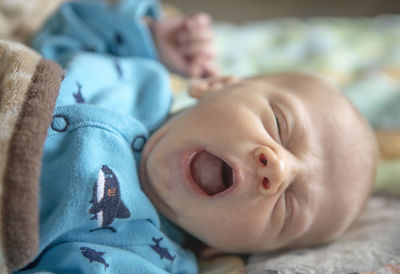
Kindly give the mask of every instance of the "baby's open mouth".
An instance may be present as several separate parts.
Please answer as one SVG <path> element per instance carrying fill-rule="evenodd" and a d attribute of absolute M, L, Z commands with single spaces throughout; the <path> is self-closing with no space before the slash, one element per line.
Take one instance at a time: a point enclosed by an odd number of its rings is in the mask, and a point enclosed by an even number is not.
<path fill-rule="evenodd" d="M 231 167 L 224 161 L 220 158 L 206 151 L 202 151 L 194 156 L 193 160 L 191 161 L 190 170 L 195 183 L 206 193 L 211 196 L 222 192 L 229 188 L 233 185 L 233 171 Z"/>

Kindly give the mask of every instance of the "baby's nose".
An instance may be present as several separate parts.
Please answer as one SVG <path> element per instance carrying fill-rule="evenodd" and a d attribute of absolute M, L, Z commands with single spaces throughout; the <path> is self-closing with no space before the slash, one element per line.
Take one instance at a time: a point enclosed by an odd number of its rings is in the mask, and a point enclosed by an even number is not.
<path fill-rule="evenodd" d="M 264 194 L 274 194 L 282 187 L 286 188 L 287 185 L 293 180 L 294 174 L 294 169 L 290 156 L 283 153 L 280 153 L 267 146 L 259 146 L 254 152 L 254 157 L 257 163 L 256 173 L 259 181 L 257 186 L 260 191 Z"/>

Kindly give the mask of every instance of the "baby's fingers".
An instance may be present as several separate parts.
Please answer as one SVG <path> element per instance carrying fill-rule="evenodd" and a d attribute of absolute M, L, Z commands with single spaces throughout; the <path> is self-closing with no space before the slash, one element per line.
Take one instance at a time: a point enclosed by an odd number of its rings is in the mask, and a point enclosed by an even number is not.
<path fill-rule="evenodd" d="M 213 60 L 204 56 L 198 56 L 189 61 L 187 65 L 188 77 L 198 78 L 216 77 L 219 73 L 219 69 L 218 67 Z"/>
<path fill-rule="evenodd" d="M 200 13 L 197 13 L 192 15 L 185 18 L 185 25 L 188 29 L 192 29 L 208 27 L 211 25 L 212 21 L 211 17 L 206 13 L 202 13 L 204 12 Z"/>
<path fill-rule="evenodd" d="M 177 37 L 180 44 L 186 44 L 196 42 L 211 42 L 213 39 L 213 32 L 211 27 L 211 18 L 207 14 L 203 13 L 199 13 L 188 17 L 184 19 L 183 27 Z"/>
<path fill-rule="evenodd" d="M 179 33 L 178 36 L 178 40 L 179 44 L 184 45 L 189 43 L 202 42 L 212 42 L 214 35 L 213 31 L 210 29 L 200 29 L 192 31 L 185 30 Z"/>
<path fill-rule="evenodd" d="M 202 43 L 198 42 L 200 43 L 195 43 L 186 45 L 181 47 L 181 51 L 184 57 L 204 56 L 210 58 L 214 57 L 214 49 L 211 43 Z"/>
<path fill-rule="evenodd" d="M 201 77 L 206 78 L 211 77 L 215 77 L 219 75 L 219 68 L 214 61 L 210 60 L 208 60 L 204 62 L 202 68 Z"/>

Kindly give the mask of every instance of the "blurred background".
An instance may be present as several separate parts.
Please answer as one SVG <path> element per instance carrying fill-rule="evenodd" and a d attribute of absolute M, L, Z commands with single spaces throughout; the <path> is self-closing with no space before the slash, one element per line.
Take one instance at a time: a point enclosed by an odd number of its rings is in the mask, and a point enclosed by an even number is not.
<path fill-rule="evenodd" d="M 294 16 L 298 17 L 315 16 L 372 16 L 389 13 L 400 13 L 400 0 L 351 0 L 347 1 L 311 0 L 217 0 L 204 0 L 200 1 L 190 0 L 168 0 L 163 1 L 174 5 L 186 13 L 191 13 L 201 11 L 206 11 L 210 14 L 217 20 L 228 21 L 238 23 L 257 20 L 263 20 L 269 18 Z"/>

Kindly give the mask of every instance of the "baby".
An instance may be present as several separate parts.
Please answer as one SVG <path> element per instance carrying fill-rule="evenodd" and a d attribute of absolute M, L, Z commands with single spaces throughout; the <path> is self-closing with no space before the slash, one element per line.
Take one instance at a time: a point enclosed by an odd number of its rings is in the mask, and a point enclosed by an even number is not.
<path fill-rule="evenodd" d="M 342 234 L 359 215 L 367 200 L 374 180 L 377 150 L 372 131 L 365 120 L 345 97 L 329 83 L 317 77 L 293 73 L 261 76 L 240 80 L 229 77 L 218 77 L 212 57 L 210 19 L 204 13 L 177 19 L 157 19 L 157 5 L 151 1 L 120 1 L 113 5 L 98 1 L 68 2 L 49 20 L 33 41 L 33 46 L 46 57 L 57 61 L 67 68 L 44 149 L 40 198 L 40 256 L 21 272 L 47 271 L 71 273 L 165 273 L 197 273 L 195 255 L 180 246 L 185 244 L 186 235 L 179 227 L 214 250 L 239 253 L 267 252 L 277 249 L 303 247 L 328 242 Z M 165 123 L 171 101 L 167 73 L 157 58 L 171 70 L 192 77 L 208 76 L 208 80 L 198 80 L 190 87 L 190 95 L 199 99 L 196 105 L 180 112 Z"/>
<path fill-rule="evenodd" d="M 171 220 L 209 245 L 228 252 L 263 252 L 285 247 L 301 247 L 330 241 L 344 232 L 361 212 L 373 184 L 377 153 L 374 138 L 366 122 L 344 96 L 331 85 L 319 78 L 296 74 L 282 74 L 255 77 L 214 88 L 215 83 L 198 87 L 191 93 L 200 99 L 197 105 L 187 110 L 167 123 L 151 137 L 145 148 L 141 166 L 142 187 L 159 210 Z"/>

